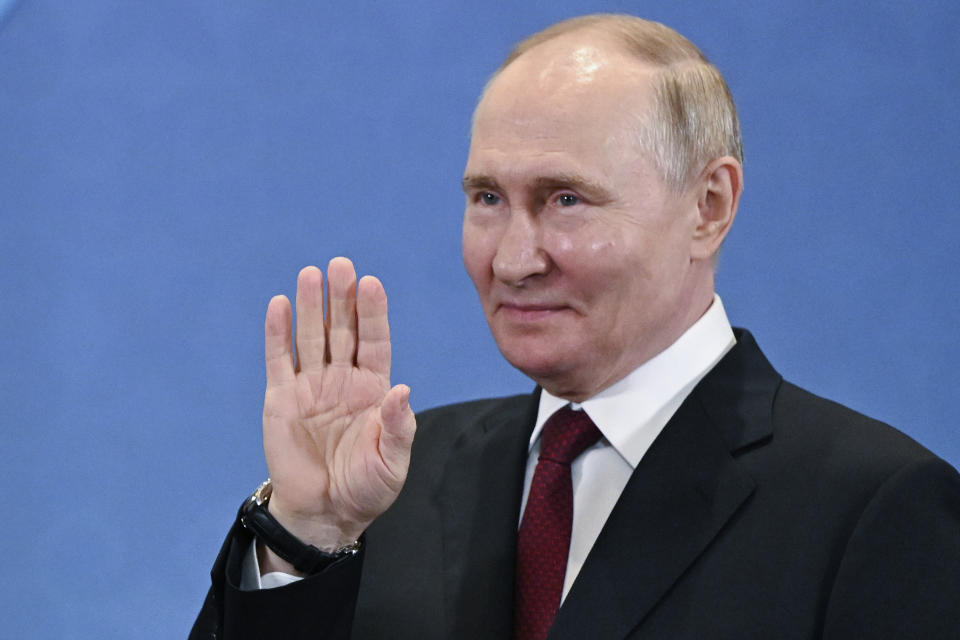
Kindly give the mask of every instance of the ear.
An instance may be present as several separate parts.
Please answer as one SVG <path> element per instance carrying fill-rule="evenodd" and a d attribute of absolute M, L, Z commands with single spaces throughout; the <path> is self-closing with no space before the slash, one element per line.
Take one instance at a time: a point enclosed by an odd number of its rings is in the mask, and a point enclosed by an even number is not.
<path fill-rule="evenodd" d="M 725 156 L 711 161 L 704 170 L 699 181 L 700 191 L 698 195 L 698 218 L 691 247 L 691 258 L 701 260 L 714 259 L 734 220 L 743 186 L 743 175 L 740 163 L 733 157 Z"/>

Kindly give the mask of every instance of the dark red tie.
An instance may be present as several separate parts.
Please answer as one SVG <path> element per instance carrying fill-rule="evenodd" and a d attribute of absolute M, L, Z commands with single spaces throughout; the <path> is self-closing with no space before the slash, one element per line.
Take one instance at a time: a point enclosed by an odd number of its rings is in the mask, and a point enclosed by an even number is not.
<path fill-rule="evenodd" d="M 572 410 L 569 405 L 555 412 L 546 422 L 541 435 L 541 448 L 518 535 L 513 640 L 544 640 L 560 606 L 570 544 L 573 512 L 573 496 L 570 463 L 602 436 L 585 412 Z"/>

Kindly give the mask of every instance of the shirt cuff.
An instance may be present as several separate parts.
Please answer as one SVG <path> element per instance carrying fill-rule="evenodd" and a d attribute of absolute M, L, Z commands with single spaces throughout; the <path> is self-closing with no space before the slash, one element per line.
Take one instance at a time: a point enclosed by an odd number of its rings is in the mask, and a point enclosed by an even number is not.
<path fill-rule="evenodd" d="M 240 591 L 251 591 L 263 589 L 270 589 L 285 586 L 303 579 L 302 577 L 282 572 L 271 572 L 261 576 L 256 551 L 256 539 L 254 539 L 249 546 L 244 556 L 241 573 Z"/>

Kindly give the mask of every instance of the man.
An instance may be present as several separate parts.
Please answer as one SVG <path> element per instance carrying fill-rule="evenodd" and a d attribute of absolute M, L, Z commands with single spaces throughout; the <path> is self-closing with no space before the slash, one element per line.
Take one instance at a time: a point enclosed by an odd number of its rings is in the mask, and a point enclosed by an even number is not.
<path fill-rule="evenodd" d="M 960 478 L 952 468 L 895 430 L 802 391 L 779 378 L 746 332 L 733 333 L 712 285 L 717 252 L 734 219 L 742 186 L 740 131 L 726 84 L 692 44 L 664 26 L 624 16 L 591 16 L 561 23 L 522 42 L 490 81 L 477 108 L 464 180 L 463 257 L 498 345 L 507 360 L 539 384 L 535 394 L 437 408 L 413 418 L 406 386 L 389 384 L 390 349 L 386 296 L 377 279 L 356 280 L 350 261 L 337 257 L 328 266 L 326 325 L 321 272 L 307 267 L 298 278 L 295 362 L 289 301 L 277 296 L 267 308 L 264 443 L 273 494 L 247 502 L 214 568 L 212 588 L 191 637 L 520 638 L 861 638 L 956 637 L 960 605 Z M 580 450 L 557 453 L 572 438 Z"/>

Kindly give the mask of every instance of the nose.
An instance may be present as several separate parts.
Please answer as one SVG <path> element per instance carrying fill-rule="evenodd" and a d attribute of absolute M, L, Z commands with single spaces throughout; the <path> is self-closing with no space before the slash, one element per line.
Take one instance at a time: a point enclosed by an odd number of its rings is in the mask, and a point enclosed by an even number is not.
<path fill-rule="evenodd" d="M 504 230 L 499 242 L 492 266 L 494 275 L 497 279 L 511 286 L 517 287 L 522 286 L 532 277 L 545 275 L 550 270 L 550 259 L 542 244 L 541 232 L 534 213 L 523 211 L 513 211 L 510 216 L 510 221 Z"/>

